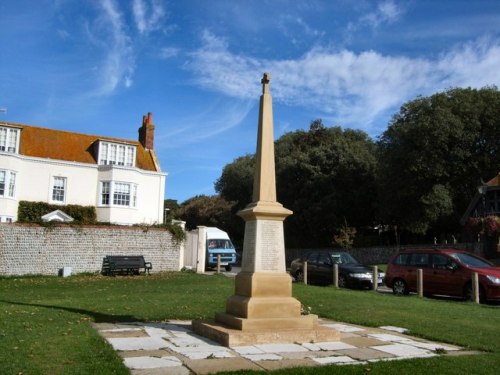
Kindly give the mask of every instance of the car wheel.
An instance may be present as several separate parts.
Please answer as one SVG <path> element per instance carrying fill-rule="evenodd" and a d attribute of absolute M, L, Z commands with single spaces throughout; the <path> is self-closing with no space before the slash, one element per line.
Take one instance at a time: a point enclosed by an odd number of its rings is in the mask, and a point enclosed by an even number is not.
<path fill-rule="evenodd" d="M 229 272 L 232 270 L 232 265 L 227 265 L 226 267 L 225 265 L 225 269 L 228 273 Z"/>
<path fill-rule="evenodd" d="M 299 282 L 303 282 L 304 280 L 304 274 L 302 270 L 297 270 L 295 273 L 295 281 Z"/>
<path fill-rule="evenodd" d="M 338 287 L 343 288 L 347 287 L 347 280 L 345 275 L 339 275 L 338 280 Z"/>
<path fill-rule="evenodd" d="M 400 279 L 398 279 L 393 282 L 393 287 L 392 287 L 394 296 L 395 295 L 407 295 L 409 294 L 409 290 L 407 285 L 405 281 Z"/>

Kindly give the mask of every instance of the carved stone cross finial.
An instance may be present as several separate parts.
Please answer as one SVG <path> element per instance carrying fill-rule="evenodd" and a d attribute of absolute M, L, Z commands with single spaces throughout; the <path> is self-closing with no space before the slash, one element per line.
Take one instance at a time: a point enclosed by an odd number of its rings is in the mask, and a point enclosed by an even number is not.
<path fill-rule="evenodd" d="M 269 93 L 269 83 L 271 79 L 271 77 L 270 73 L 266 73 L 268 72 L 264 73 L 263 77 L 261 81 L 261 82 L 263 86 L 263 94 L 265 93 Z"/>

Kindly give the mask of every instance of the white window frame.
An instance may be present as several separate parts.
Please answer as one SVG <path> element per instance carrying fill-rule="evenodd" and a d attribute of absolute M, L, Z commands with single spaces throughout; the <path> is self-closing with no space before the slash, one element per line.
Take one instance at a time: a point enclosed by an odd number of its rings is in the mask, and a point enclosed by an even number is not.
<path fill-rule="evenodd" d="M 100 184 L 99 206 L 107 207 L 137 208 L 137 184 L 129 182 L 115 181 L 103 180 Z"/>
<path fill-rule="evenodd" d="M 67 196 L 67 178 L 62 176 L 52 176 L 52 181 L 50 195 L 50 200 L 52 203 L 61 204 L 65 204 Z M 62 196 L 62 200 L 58 199 L 54 199 L 59 197 Z M 58 183 L 57 185 L 56 182 L 62 182 L 62 186 Z"/>
<path fill-rule="evenodd" d="M 10 170 L 0 169 L 0 182 L 2 178 L 4 182 L 1 182 L 2 187 L 0 191 L 0 197 L 7 198 L 15 198 L 15 194 L 16 190 L 15 188 L 16 178 L 16 172 Z"/>
<path fill-rule="evenodd" d="M 111 190 L 111 182 L 109 181 L 102 181 L 101 184 L 101 188 L 100 195 L 99 200 L 100 198 L 100 205 L 105 206 L 109 206 L 111 201 L 111 194 L 110 196 Z"/>
<path fill-rule="evenodd" d="M 99 158 L 98 165 L 116 165 L 130 167 L 135 167 L 136 153 L 136 147 L 124 144 L 100 141 L 99 144 Z"/>
<path fill-rule="evenodd" d="M 18 153 L 19 147 L 20 133 L 20 129 L 10 127 L 0 126 L 0 152 Z"/>

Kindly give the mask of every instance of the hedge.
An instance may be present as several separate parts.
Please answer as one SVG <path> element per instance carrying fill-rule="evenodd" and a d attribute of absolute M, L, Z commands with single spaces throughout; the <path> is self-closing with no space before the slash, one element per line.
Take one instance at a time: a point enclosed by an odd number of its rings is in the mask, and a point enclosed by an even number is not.
<path fill-rule="evenodd" d="M 54 205 L 43 202 L 38 202 L 20 201 L 18 208 L 18 221 L 26 223 L 39 223 L 43 220 L 40 218 L 44 215 L 56 210 L 60 210 L 73 218 L 76 223 L 88 224 L 92 224 L 96 223 L 97 216 L 96 215 L 96 211 L 94 206 L 66 205 Z"/>

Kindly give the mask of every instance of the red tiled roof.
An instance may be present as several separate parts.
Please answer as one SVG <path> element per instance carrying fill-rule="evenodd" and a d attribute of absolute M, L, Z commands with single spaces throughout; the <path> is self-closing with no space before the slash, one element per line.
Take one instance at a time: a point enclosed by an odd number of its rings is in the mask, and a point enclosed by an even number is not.
<path fill-rule="evenodd" d="M 82 163 L 97 164 L 95 145 L 96 141 L 101 140 L 128 144 L 136 146 L 136 167 L 146 170 L 153 171 L 157 171 L 151 152 L 145 149 L 140 142 L 115 138 L 96 136 L 31 126 L 22 124 L 8 123 L 3 123 L 8 126 L 13 126 L 21 129 L 20 148 L 19 153 L 22 155 L 36 157 L 78 162 Z"/>

